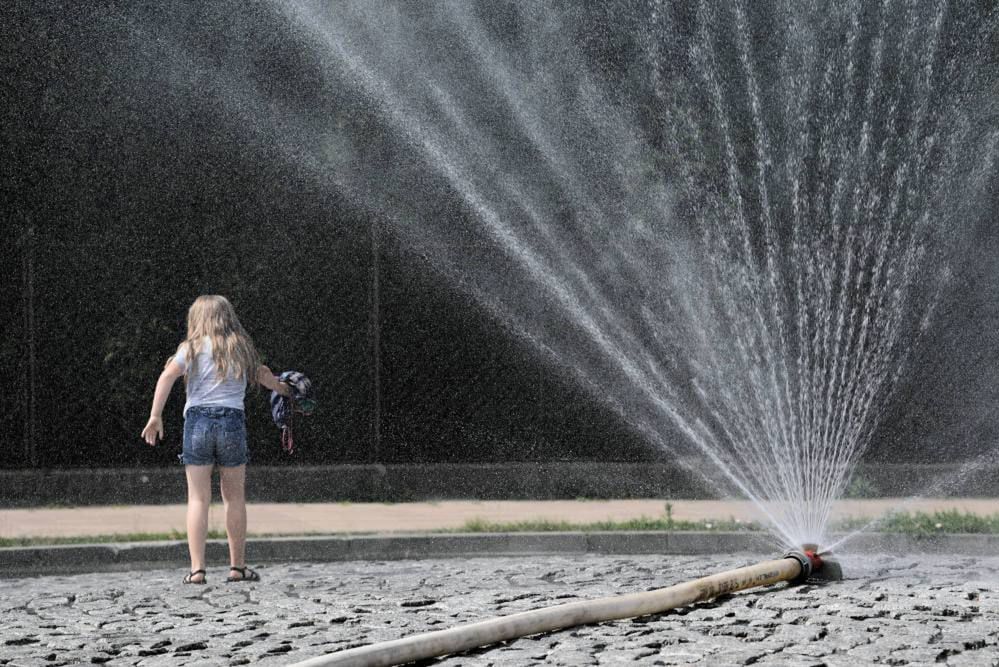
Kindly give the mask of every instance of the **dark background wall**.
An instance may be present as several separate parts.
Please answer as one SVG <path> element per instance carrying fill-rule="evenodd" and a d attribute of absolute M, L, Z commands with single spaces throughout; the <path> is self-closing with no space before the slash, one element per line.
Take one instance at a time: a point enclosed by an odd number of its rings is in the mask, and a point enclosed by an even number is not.
<path fill-rule="evenodd" d="M 165 466 L 175 461 L 181 430 L 182 388 L 178 382 L 166 411 L 166 443 L 153 450 L 139 441 L 158 371 L 183 337 L 186 308 L 198 293 L 227 294 L 273 370 L 303 369 L 316 382 L 321 408 L 313 418 L 299 422 L 294 463 L 547 460 L 604 458 L 608 438 L 615 442 L 613 457 L 644 457 L 646 449 L 609 415 L 499 329 L 497 324 L 401 249 L 373 215 L 350 206 L 334 189 L 320 188 L 273 154 L 282 147 L 250 139 L 228 111 L 213 106 L 219 92 L 208 69 L 240 63 L 270 95 L 302 104 L 337 95 L 314 88 L 307 59 L 264 3 L 206 7 L 140 8 L 99 3 L 19 4 L 8 9 L 3 110 L 8 143 L 3 162 L 9 190 L 3 279 L 2 396 L 0 467 Z M 256 463 L 285 462 L 263 393 L 250 391 L 247 399 L 253 458 Z M 179 62 L 173 75 L 163 52 L 175 48 L 177 56 L 204 59 L 204 80 L 172 81 L 191 72 Z M 348 121 L 362 126 L 366 119 L 356 113 Z"/>
<path fill-rule="evenodd" d="M 0 340 L 0 468 L 172 465 L 181 433 L 179 384 L 166 411 L 166 444 L 151 450 L 139 441 L 158 371 L 183 336 L 186 308 L 199 293 L 228 295 L 273 370 L 302 369 L 317 383 L 321 410 L 299 426 L 296 464 L 441 461 L 660 460 L 669 456 L 648 446 L 609 411 L 401 244 L 374 209 L 361 208 L 336 187 L 322 187 L 288 156 L 297 146 L 273 129 L 275 119 L 307 121 L 326 113 L 350 132 L 354 151 L 370 164 L 399 160 L 399 147 L 380 141 L 382 130 L 362 102 L 323 81 L 316 58 L 294 35 L 270 3 L 168 4 L 151 7 L 109 2 L 15 3 L 3 7 L 1 112 L 3 120 L 4 239 L 0 289 L 3 331 Z M 994 441 L 997 243 L 993 214 L 983 216 L 935 328 L 879 430 L 872 456 L 897 456 L 900 441 L 907 456 L 933 459 L 940 440 Z M 639 92 L 640 64 L 628 31 L 642 16 L 630 3 L 614 3 L 579 14 L 577 28 L 595 72 Z M 263 393 L 248 394 L 248 409 L 254 462 L 284 463 Z M 497 2 L 491 30 L 516 33 Z M 994 182 L 984 209 L 994 211 L 997 193 Z M 461 218 L 443 201 L 440 214 Z"/>

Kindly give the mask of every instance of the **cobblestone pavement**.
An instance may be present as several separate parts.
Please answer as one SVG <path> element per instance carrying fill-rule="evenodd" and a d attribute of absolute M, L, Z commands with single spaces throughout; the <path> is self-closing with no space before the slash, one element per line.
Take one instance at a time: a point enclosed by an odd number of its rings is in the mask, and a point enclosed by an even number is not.
<path fill-rule="evenodd" d="M 759 561 L 758 556 L 738 555 L 725 557 L 577 556 L 279 565 L 259 568 L 263 583 L 223 584 L 224 569 L 211 569 L 209 586 L 182 586 L 179 570 L 0 580 L 0 665 L 110 664 L 115 665 L 183 665 L 285 664 L 339 649 L 559 603 L 661 587 Z M 908 664 L 999 665 L 999 558 L 880 556 L 844 561 L 848 581 L 822 586 L 774 587 L 664 614 L 572 629 L 523 639 L 442 660 L 441 665 L 598 665 L 627 663 L 657 665 L 819 665 Z"/>

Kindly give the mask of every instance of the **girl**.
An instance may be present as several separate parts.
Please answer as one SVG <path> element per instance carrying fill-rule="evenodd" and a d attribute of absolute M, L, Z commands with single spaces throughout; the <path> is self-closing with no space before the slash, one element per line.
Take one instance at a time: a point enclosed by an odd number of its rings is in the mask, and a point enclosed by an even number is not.
<path fill-rule="evenodd" d="M 214 465 L 219 467 L 231 566 L 228 582 L 259 581 L 259 575 L 245 565 L 246 512 L 245 501 L 245 467 L 248 459 L 244 415 L 244 395 L 248 380 L 287 396 L 291 388 L 277 380 L 266 366 L 261 365 L 253 343 L 240 323 L 230 302 L 222 295 L 199 296 L 189 309 L 187 320 L 187 337 L 167 363 L 157 382 L 149 420 L 141 435 L 150 446 L 163 437 L 162 411 L 176 379 L 185 375 L 186 397 L 182 461 L 185 465 L 188 490 L 187 531 L 192 571 L 183 579 L 184 583 L 205 584 L 205 544 L 211 495 L 211 477 Z"/>

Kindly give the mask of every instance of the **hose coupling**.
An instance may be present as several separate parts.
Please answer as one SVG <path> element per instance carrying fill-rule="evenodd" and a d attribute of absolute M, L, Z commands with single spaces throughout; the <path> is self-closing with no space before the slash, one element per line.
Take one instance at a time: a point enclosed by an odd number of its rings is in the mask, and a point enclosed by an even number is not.
<path fill-rule="evenodd" d="M 783 555 L 783 558 L 789 558 L 798 561 L 801 567 L 801 572 L 793 579 L 788 582 L 793 585 L 803 584 L 811 575 L 813 570 L 813 558 L 809 556 L 806 552 L 799 550 L 790 550 Z"/>

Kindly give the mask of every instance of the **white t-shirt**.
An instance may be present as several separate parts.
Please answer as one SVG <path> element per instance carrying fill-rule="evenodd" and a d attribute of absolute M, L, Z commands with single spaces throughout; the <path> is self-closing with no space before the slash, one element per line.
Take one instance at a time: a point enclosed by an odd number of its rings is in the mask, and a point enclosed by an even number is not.
<path fill-rule="evenodd" d="M 229 376 L 221 380 L 217 377 L 216 366 L 212 357 L 212 344 L 210 338 L 204 337 L 198 353 L 195 374 L 187 383 L 187 397 L 183 414 L 192 406 L 211 406 L 228 407 L 243 410 L 245 391 L 247 383 L 245 378 L 237 380 Z M 187 358 L 188 345 L 182 343 L 173 359 L 186 373 L 188 369 Z"/>

